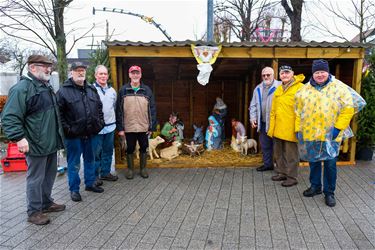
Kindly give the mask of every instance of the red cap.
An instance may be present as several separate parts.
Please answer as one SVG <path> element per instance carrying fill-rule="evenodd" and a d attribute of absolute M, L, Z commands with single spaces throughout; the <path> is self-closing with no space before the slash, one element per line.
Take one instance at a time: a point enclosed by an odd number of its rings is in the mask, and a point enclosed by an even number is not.
<path fill-rule="evenodd" d="M 130 67 L 128 73 L 129 71 L 129 73 L 133 71 L 137 71 L 141 72 L 141 67 L 137 66 L 138 65 L 134 65 Z"/>

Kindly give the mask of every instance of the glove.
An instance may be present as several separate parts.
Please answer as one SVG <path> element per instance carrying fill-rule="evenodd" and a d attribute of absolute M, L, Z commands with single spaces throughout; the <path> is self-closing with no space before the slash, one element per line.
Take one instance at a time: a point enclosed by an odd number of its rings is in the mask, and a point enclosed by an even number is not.
<path fill-rule="evenodd" d="M 338 129 L 334 127 L 332 133 L 332 140 L 335 140 L 339 134 L 341 130 Z"/>
<path fill-rule="evenodd" d="M 302 139 L 302 133 L 300 132 L 296 132 L 296 137 L 298 141 L 302 141 L 303 137 Z"/>

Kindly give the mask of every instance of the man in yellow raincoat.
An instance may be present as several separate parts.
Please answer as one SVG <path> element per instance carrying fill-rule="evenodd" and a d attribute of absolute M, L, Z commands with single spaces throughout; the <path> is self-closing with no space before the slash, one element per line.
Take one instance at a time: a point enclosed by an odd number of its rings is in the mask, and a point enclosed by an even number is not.
<path fill-rule="evenodd" d="M 313 75 L 309 82 L 296 94 L 296 116 L 295 127 L 299 144 L 299 152 L 301 159 L 309 162 L 310 168 L 310 180 L 311 186 L 302 193 L 306 197 L 312 197 L 322 193 L 321 175 L 322 169 L 322 160 L 324 164 L 323 192 L 324 192 L 326 205 L 332 207 L 336 205 L 334 193 L 336 185 L 337 174 L 336 163 L 336 157 L 338 156 L 340 144 L 343 138 L 351 137 L 353 134 L 349 126 L 350 121 L 355 113 L 364 107 L 365 102 L 359 94 L 329 73 L 329 65 L 327 61 L 323 60 L 313 60 L 312 71 Z"/>
<path fill-rule="evenodd" d="M 274 143 L 274 156 L 276 163 L 275 170 L 278 174 L 272 177 L 272 181 L 284 181 L 280 184 L 285 187 L 289 187 L 298 184 L 297 180 L 299 161 L 297 142 L 294 125 L 296 117 L 295 112 L 295 94 L 303 85 L 304 75 L 302 74 L 295 76 L 291 66 L 287 65 L 280 66 L 279 73 L 280 79 L 283 83 L 275 90 L 270 116 L 270 127 L 268 131 L 268 136 L 273 137 Z"/>

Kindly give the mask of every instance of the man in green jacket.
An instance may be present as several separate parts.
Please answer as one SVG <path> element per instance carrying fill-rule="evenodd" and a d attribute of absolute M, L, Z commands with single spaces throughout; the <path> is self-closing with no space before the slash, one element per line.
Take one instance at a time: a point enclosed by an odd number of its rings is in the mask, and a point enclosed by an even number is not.
<path fill-rule="evenodd" d="M 44 225 L 50 222 L 49 217 L 44 213 L 64 211 L 65 205 L 55 204 L 51 196 L 52 188 L 55 180 L 57 169 L 57 151 L 63 148 L 63 132 L 59 116 L 59 112 L 54 92 L 49 82 L 52 66 L 52 61 L 45 57 L 40 55 L 33 55 L 28 58 L 28 74 L 21 77 L 20 81 L 10 89 L 7 102 L 2 113 L 2 120 L 4 133 L 9 140 L 17 142 L 19 152 L 26 153 L 27 169 L 26 185 L 27 205 L 28 221 L 37 225 Z"/>

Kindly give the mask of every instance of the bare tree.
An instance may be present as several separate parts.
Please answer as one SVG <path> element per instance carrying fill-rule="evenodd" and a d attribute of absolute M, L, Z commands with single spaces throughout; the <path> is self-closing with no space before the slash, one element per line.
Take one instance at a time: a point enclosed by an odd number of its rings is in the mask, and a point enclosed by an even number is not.
<path fill-rule="evenodd" d="M 358 35 L 355 40 L 362 43 L 366 42 L 367 35 L 375 30 L 375 2 L 371 0 L 350 0 L 350 6 L 344 6 L 338 2 L 335 5 L 331 2 L 321 1 L 321 0 L 315 3 L 314 7 L 323 10 L 327 13 L 327 16 L 331 16 L 334 18 L 329 18 L 329 24 L 324 19 L 318 18 L 316 14 L 312 12 L 314 20 L 310 20 L 313 29 L 323 34 L 327 34 L 334 37 L 342 39 L 346 41 L 351 41 L 353 37 L 348 37 L 348 32 L 346 32 L 346 29 L 339 28 L 343 24 L 353 28 L 357 29 Z M 350 11 L 345 11 L 345 9 L 350 9 Z"/>
<path fill-rule="evenodd" d="M 66 55 L 70 53 L 77 41 L 85 37 L 94 27 L 92 27 L 83 34 L 78 37 L 73 37 L 71 46 L 67 51 L 66 46 L 66 36 L 75 30 L 72 30 L 66 34 L 64 28 L 64 12 L 65 10 L 73 0 L 2 0 L 0 3 L 0 17 L 1 19 L 0 28 L 6 35 L 28 42 L 38 45 L 47 49 L 52 53 L 57 60 L 57 69 L 59 73 L 60 82 L 62 82 L 66 79 L 67 65 Z"/>
<path fill-rule="evenodd" d="M 263 21 L 264 17 L 263 13 L 266 7 L 269 2 L 268 0 L 220 0 L 215 6 L 214 11 L 215 15 L 215 19 L 218 24 L 217 25 L 222 27 L 222 31 L 224 31 L 229 35 L 231 31 L 240 41 L 250 41 L 254 35 L 255 30 L 259 27 L 259 24 Z M 230 31 L 228 31 L 228 27 L 230 27 Z"/>
<path fill-rule="evenodd" d="M 291 24 L 291 38 L 290 36 L 291 41 L 302 41 L 301 32 L 302 13 L 302 9 L 304 1 L 302 0 L 290 0 L 291 6 L 289 5 L 287 0 L 281 0 L 281 3 L 285 10 L 290 20 Z"/>
<path fill-rule="evenodd" d="M 16 40 L 9 39 L 5 39 L 0 42 L 0 55 L 2 55 L 6 56 L 6 60 L 5 62 L 13 61 L 11 67 L 14 71 L 18 72 L 20 76 L 21 76 L 24 69 L 27 63 L 27 60 L 30 55 L 37 54 L 43 55 L 52 60 L 53 60 L 54 57 L 48 50 L 44 49 L 38 49 L 26 48 L 19 46 L 19 45 Z"/>

